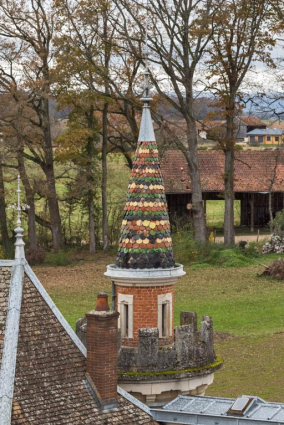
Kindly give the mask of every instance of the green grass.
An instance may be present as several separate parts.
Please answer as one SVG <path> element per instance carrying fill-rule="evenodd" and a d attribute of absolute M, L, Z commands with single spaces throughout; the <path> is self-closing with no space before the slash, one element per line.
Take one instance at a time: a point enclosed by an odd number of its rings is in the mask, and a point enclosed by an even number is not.
<path fill-rule="evenodd" d="M 266 336 L 235 338 L 225 342 L 215 344 L 215 351 L 222 355 L 225 361 L 222 369 L 215 373 L 214 382 L 206 391 L 206 395 L 210 395 L 224 397 L 231 397 L 235 398 L 243 394 L 252 395 L 256 395 L 268 401 L 283 402 L 284 398 L 283 382 L 284 376 L 283 370 L 284 354 L 284 337 L 283 332 L 278 334 L 273 334 Z"/>
<path fill-rule="evenodd" d="M 206 201 L 206 219 L 207 225 L 213 227 L 218 228 L 222 228 L 224 224 L 224 220 L 225 202 L 224 200 L 213 200 L 209 201 L 210 200 Z M 236 226 L 240 225 L 240 201 L 235 199 L 234 204 L 234 225 Z"/>
<path fill-rule="evenodd" d="M 198 269 L 186 268 L 187 276 L 179 281 L 176 286 L 175 299 L 175 324 L 179 323 L 179 311 L 184 310 L 196 311 L 200 317 L 203 313 L 210 315 L 214 321 L 214 330 L 229 333 L 235 336 L 255 336 L 278 332 L 284 329 L 284 283 L 267 278 L 259 278 L 255 276 L 264 268 L 256 261 L 255 264 L 247 267 L 237 268 L 219 268 L 210 266 L 204 269 Z"/>
<path fill-rule="evenodd" d="M 256 276 L 263 270 L 263 264 L 270 264 L 278 255 L 273 255 L 255 259 L 246 267 L 234 267 L 228 268 L 209 265 L 200 269 L 189 266 L 184 267 L 187 274 L 175 284 L 175 325 L 179 325 L 179 315 L 181 310 L 194 311 L 198 313 L 199 327 L 203 314 L 208 314 L 213 318 L 215 335 L 223 337 L 215 345 L 215 352 L 224 357 L 225 363 L 223 369 L 216 372 L 214 384 L 209 387 L 206 394 L 218 396 L 235 397 L 242 394 L 252 394 L 274 401 L 284 401 L 284 372 L 283 368 L 284 358 L 284 282 L 275 281 L 270 278 L 260 278 Z M 97 293 L 102 290 L 111 293 L 111 283 L 103 274 L 107 265 L 115 262 L 115 256 L 98 253 L 95 258 L 89 257 L 85 261 L 73 262 L 67 266 L 54 267 L 43 265 L 34 269 L 55 302 L 73 328 L 76 320 L 94 307 Z"/>

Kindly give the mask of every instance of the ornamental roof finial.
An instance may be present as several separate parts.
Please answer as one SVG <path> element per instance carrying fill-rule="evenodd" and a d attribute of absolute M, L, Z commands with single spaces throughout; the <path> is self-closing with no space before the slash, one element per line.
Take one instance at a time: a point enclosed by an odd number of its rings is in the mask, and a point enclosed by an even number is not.
<path fill-rule="evenodd" d="M 21 226 L 21 211 L 31 208 L 29 206 L 25 204 L 21 205 L 20 194 L 21 194 L 20 183 L 20 175 L 18 175 L 17 178 L 17 204 L 14 204 L 8 207 L 9 209 L 13 209 L 18 212 L 17 213 L 17 226 L 14 230 L 16 234 L 15 251 L 15 259 L 25 259 L 25 253 L 24 248 L 25 244 L 23 240 L 23 234 L 24 230 Z"/>
<path fill-rule="evenodd" d="M 148 19 L 149 21 L 148 14 L 148 0 L 147 1 L 147 12 L 146 25 L 145 38 L 145 42 L 143 52 L 145 57 L 145 61 L 144 82 L 144 87 L 143 85 L 144 90 L 143 97 L 139 100 L 143 101 L 148 107 L 149 102 L 153 99 L 149 97 L 149 78 L 150 74 L 149 69 L 149 57 L 148 36 Z"/>
<path fill-rule="evenodd" d="M 150 108 L 149 104 L 153 100 L 149 95 L 149 78 L 150 74 L 149 69 L 149 64 L 148 57 L 149 59 L 148 36 L 148 1 L 147 3 L 147 17 L 145 39 L 145 43 L 143 51 L 145 58 L 144 84 L 143 87 L 144 91 L 143 96 L 140 100 L 144 102 L 141 124 L 140 125 L 140 130 L 138 140 L 138 142 L 145 142 L 156 141 L 153 126 Z"/>

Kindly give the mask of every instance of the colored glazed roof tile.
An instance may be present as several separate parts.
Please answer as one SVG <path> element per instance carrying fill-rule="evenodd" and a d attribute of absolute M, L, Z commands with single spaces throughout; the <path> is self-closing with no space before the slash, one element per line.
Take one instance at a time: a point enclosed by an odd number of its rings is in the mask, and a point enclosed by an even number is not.
<path fill-rule="evenodd" d="M 139 139 L 134 161 L 128 189 L 124 216 L 121 228 L 121 233 L 117 258 L 116 265 L 121 268 L 139 269 L 150 268 L 168 268 L 174 266 L 172 243 L 167 205 L 163 181 L 162 177 L 156 141 L 144 141 Z M 152 122 L 149 121 L 149 105 L 143 107 L 144 125 L 152 126 Z M 152 134 L 155 139 L 154 132 L 148 130 L 148 134 Z"/>

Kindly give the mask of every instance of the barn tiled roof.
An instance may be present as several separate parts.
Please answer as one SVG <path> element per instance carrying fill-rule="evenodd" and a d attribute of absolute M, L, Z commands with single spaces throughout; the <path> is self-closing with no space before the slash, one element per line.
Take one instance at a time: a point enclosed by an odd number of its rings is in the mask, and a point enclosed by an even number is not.
<path fill-rule="evenodd" d="M 146 425 L 155 423 L 152 418 L 147 407 L 135 401 L 126 393 L 118 388 L 118 410 L 114 412 L 103 412 L 97 404 L 96 400 L 89 391 L 86 384 L 86 352 L 85 348 L 60 313 L 24 259 L 11 262 L 0 260 L 0 342 L 0 410 L 0 425 L 42 425 L 46 424 L 67 425 L 83 425 L 91 424 L 102 425 L 123 424 L 130 425 L 137 424 Z"/>
<path fill-rule="evenodd" d="M 284 121 L 274 121 L 268 125 L 268 128 L 271 128 L 282 129 L 283 131 L 284 127 Z"/>
<path fill-rule="evenodd" d="M 267 192 L 273 178 L 275 166 L 276 166 L 276 172 L 274 182 L 272 188 L 273 191 L 284 191 L 284 151 L 280 150 L 250 151 L 235 151 L 235 174 L 234 183 L 236 192 Z M 189 174 L 189 169 L 185 157 L 181 151 L 172 151 L 168 150 L 165 154 L 161 162 L 162 173 L 164 180 L 166 193 L 191 193 L 191 184 Z M 224 155 L 222 151 L 215 150 L 198 152 L 201 181 L 201 184 L 203 192 L 222 192 L 224 189 Z"/>
<path fill-rule="evenodd" d="M 266 124 L 257 117 L 255 116 L 241 116 L 237 118 L 244 124 L 248 126 L 266 126 Z"/>

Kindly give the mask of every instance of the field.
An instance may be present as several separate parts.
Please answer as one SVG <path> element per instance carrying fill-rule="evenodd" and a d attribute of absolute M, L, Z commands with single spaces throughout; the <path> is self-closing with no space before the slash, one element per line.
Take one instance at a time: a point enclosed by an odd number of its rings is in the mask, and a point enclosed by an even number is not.
<path fill-rule="evenodd" d="M 215 351 L 224 357 L 224 368 L 216 373 L 214 383 L 207 391 L 208 395 L 235 397 L 242 394 L 257 395 L 269 401 L 284 401 L 284 297 L 284 283 L 267 278 L 260 278 L 256 275 L 263 270 L 262 264 L 269 264 L 275 256 L 267 256 L 256 260 L 247 267 L 224 268 L 211 266 L 204 268 L 185 267 L 187 274 L 176 284 L 175 301 L 175 324 L 179 324 L 179 310 L 197 311 L 200 323 L 202 314 L 208 314 L 213 317 L 215 334 Z M 34 267 L 35 271 L 51 296 L 70 324 L 74 327 L 76 320 L 94 307 L 97 293 L 102 290 L 110 294 L 111 284 L 103 275 L 107 265 L 115 262 L 115 255 L 98 253 L 95 258 L 87 257 L 73 262 L 67 267 L 53 267 L 45 265 Z"/>

